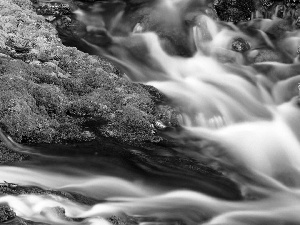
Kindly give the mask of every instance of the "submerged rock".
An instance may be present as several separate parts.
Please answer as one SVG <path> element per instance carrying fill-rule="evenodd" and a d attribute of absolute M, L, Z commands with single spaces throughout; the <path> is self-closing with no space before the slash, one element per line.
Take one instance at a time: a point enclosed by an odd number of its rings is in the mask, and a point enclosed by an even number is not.
<path fill-rule="evenodd" d="M 237 22 L 250 20 L 251 18 L 251 13 L 255 10 L 254 5 L 254 1 L 252 0 L 236 1 L 238 0 L 215 0 L 214 2 L 214 6 L 217 13 L 220 19 L 224 21 L 237 23 Z"/>

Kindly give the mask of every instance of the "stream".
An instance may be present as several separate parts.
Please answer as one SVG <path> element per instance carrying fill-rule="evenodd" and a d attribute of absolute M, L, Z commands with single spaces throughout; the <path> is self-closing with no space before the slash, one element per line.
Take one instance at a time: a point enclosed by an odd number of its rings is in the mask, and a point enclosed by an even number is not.
<path fill-rule="evenodd" d="M 2 139 L 16 151 L 26 151 L 32 154 L 32 160 L 23 162 L 15 166 L 1 166 L 0 178 L 8 182 L 79 194 L 94 200 L 93 204 L 86 204 L 53 194 L 47 195 L 35 194 L 9 195 L 0 197 L 0 203 L 6 203 L 15 211 L 18 216 L 29 220 L 51 224 L 85 224 L 93 225 L 114 223 L 109 219 L 113 216 L 126 217 L 128 224 L 212 224 L 244 225 L 279 224 L 300 224 L 300 138 L 300 114 L 298 90 L 300 79 L 298 74 L 299 56 L 293 46 L 298 46 L 300 34 L 298 30 L 287 31 L 278 39 L 271 34 L 280 19 L 256 19 L 239 24 L 225 23 L 216 20 L 205 14 L 198 15 L 187 39 L 191 39 L 196 50 L 192 57 L 184 57 L 170 54 L 166 52 L 164 43 L 156 33 L 151 31 L 120 33 L 114 31 L 122 21 L 122 13 L 110 15 L 108 24 L 104 8 L 97 4 L 92 11 L 79 9 L 73 13 L 87 25 L 86 33 L 82 40 L 93 52 L 105 57 L 113 62 L 126 73 L 130 80 L 154 86 L 181 108 L 182 123 L 181 128 L 164 134 L 178 143 L 173 146 L 154 146 L 139 148 L 119 144 L 109 139 L 101 138 L 94 142 L 65 145 L 42 145 L 25 147 L 2 135 Z M 185 1 L 158 1 L 157 6 L 166 18 L 173 18 L 172 23 L 179 23 Z M 282 61 L 256 62 L 262 51 L 271 50 L 282 52 Z M 232 42 L 240 40 L 250 43 L 244 52 L 232 50 Z M 58 207 L 64 210 L 64 216 L 49 209 Z M 95 18 L 95 11 L 101 13 Z"/>

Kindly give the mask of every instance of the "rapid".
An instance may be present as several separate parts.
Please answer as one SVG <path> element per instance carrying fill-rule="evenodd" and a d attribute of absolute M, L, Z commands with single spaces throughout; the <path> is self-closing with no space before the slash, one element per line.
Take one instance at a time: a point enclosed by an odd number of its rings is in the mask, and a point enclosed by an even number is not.
<path fill-rule="evenodd" d="M 0 139 L 14 150 L 28 152 L 38 159 L 16 166 L 0 166 L 0 178 L 8 182 L 78 193 L 100 201 L 92 205 L 81 204 L 60 196 L 28 194 L 15 196 L 9 195 L 0 197 L 0 203 L 7 203 L 21 218 L 52 224 L 112 224 L 107 218 L 114 215 L 148 219 L 138 219 L 136 224 L 213 224 L 248 225 L 275 224 L 300 224 L 300 122 L 300 99 L 298 87 L 300 80 L 299 57 L 296 50 L 300 43 L 300 32 L 296 29 L 287 32 L 275 41 L 266 34 L 281 21 L 274 16 L 270 19 L 253 18 L 253 20 L 236 24 L 217 21 L 205 11 L 205 1 L 199 1 L 204 10 L 196 16 L 188 38 L 188 44 L 194 45 L 195 51 L 192 57 L 175 56 L 167 53 L 159 36 L 154 32 L 141 31 L 142 27 L 131 32 L 114 32 L 122 22 L 122 10 L 110 19 L 109 28 L 102 14 L 101 5 L 96 5 L 92 12 L 78 9 L 73 13 L 87 25 L 87 35 L 82 40 L 96 53 L 109 59 L 122 69 L 130 80 L 153 86 L 166 95 L 173 103 L 181 109 L 181 130 L 166 131 L 166 135 L 177 140 L 182 145 L 172 148 L 176 153 L 206 164 L 211 168 L 217 170 L 237 184 L 242 194 L 242 200 L 230 200 L 210 194 L 194 187 L 172 186 L 143 174 L 142 165 L 137 169 L 119 159 L 115 161 L 105 157 L 94 159 L 90 156 L 80 156 L 82 162 L 89 160 L 91 167 L 84 168 L 78 163 L 74 163 L 76 156 L 47 153 L 42 148 L 26 147 L 18 144 L 2 133 Z M 168 19 L 167 23 L 180 23 L 182 11 L 190 1 L 157 1 L 156 9 Z M 279 50 L 284 56 L 282 62 L 252 62 L 262 48 Z M 231 51 L 232 41 L 241 38 L 247 41 L 250 47 L 246 52 Z M 171 178 L 180 182 L 194 182 L 199 185 L 205 185 L 205 178 L 196 176 L 183 181 L 185 174 L 178 173 Z M 75 222 L 47 212 L 48 207 L 62 207 L 67 218 L 81 218 Z M 211 187 L 222 193 L 222 186 Z M 162 174 L 171 172 L 162 168 Z"/>

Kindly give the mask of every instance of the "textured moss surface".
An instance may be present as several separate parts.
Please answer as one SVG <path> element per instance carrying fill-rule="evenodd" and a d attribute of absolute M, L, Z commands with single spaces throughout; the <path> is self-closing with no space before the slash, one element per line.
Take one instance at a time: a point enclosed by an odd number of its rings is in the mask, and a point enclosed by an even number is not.
<path fill-rule="evenodd" d="M 43 17 L 36 14 L 29 0 L 2 0 L 0 4 L 0 59 L 0 121 L 5 131 L 19 142 L 33 142 L 37 143 L 44 142 L 48 143 L 70 141 L 86 141 L 94 139 L 98 134 L 116 138 L 121 141 L 131 143 L 140 143 L 144 141 L 157 141 L 161 140 L 154 133 L 152 124 L 158 119 L 158 114 L 155 108 L 155 100 L 143 85 L 132 83 L 120 75 L 119 71 L 106 60 L 83 53 L 74 48 L 63 46 L 54 28 Z"/>

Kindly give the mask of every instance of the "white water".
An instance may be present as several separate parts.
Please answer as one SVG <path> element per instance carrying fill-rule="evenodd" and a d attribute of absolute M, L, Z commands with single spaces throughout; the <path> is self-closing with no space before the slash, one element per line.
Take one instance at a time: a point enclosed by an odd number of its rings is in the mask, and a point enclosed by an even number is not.
<path fill-rule="evenodd" d="M 111 176 L 102 176 L 95 174 L 85 174 L 85 176 L 69 176 L 50 171 L 12 167 L 1 167 L 0 177 L 6 181 L 28 185 L 33 185 L 67 191 L 74 191 L 95 198 L 107 200 L 107 202 L 89 206 L 75 203 L 61 197 L 28 195 L 0 197 L 0 202 L 7 202 L 19 216 L 35 221 L 51 222 L 55 224 L 75 224 L 52 214 L 40 213 L 51 207 L 59 206 L 64 208 L 68 217 L 86 218 L 81 224 L 110 224 L 104 219 L 112 215 L 151 216 L 159 218 L 169 218 L 181 220 L 188 224 L 228 224 L 235 225 L 258 224 L 300 224 L 300 170 L 300 114 L 297 99 L 299 77 L 297 72 L 292 78 L 286 79 L 281 74 L 299 63 L 295 53 L 288 43 L 298 47 L 299 40 L 297 32 L 288 33 L 286 38 L 277 43 L 294 57 L 295 64 L 264 63 L 258 66 L 268 65 L 279 75 L 274 79 L 256 71 L 251 65 L 245 64 L 244 58 L 241 54 L 230 50 L 231 41 L 236 37 L 242 37 L 250 42 L 252 49 L 247 54 L 251 57 L 257 54 L 256 46 L 264 45 L 271 48 L 275 46 L 264 32 L 278 20 L 255 21 L 260 33 L 259 38 L 248 36 L 232 24 L 231 29 L 215 22 L 203 14 L 199 19 L 200 25 L 193 27 L 193 36 L 197 50 L 193 58 L 185 58 L 168 55 L 162 48 L 158 37 L 153 33 L 131 34 L 127 37 L 112 37 L 112 45 L 103 47 L 95 46 L 92 41 L 88 43 L 123 68 L 133 81 L 143 82 L 156 87 L 182 108 L 184 132 L 169 134 L 188 144 L 199 145 L 198 150 L 177 149 L 182 153 L 201 161 L 205 158 L 219 166 L 226 175 L 239 184 L 246 200 L 234 202 L 219 199 L 199 192 L 187 190 L 173 190 L 168 192 L 139 180 L 133 181 Z M 165 15 L 179 13 L 184 4 L 180 1 L 168 1 L 158 7 L 163 7 Z M 204 138 L 220 147 L 210 152 L 200 147 Z M 221 63 L 216 58 L 220 53 L 234 59 L 234 63 Z M 143 48 L 144 60 L 140 60 L 139 48 Z M 157 221 L 148 224 L 159 224 Z"/>

